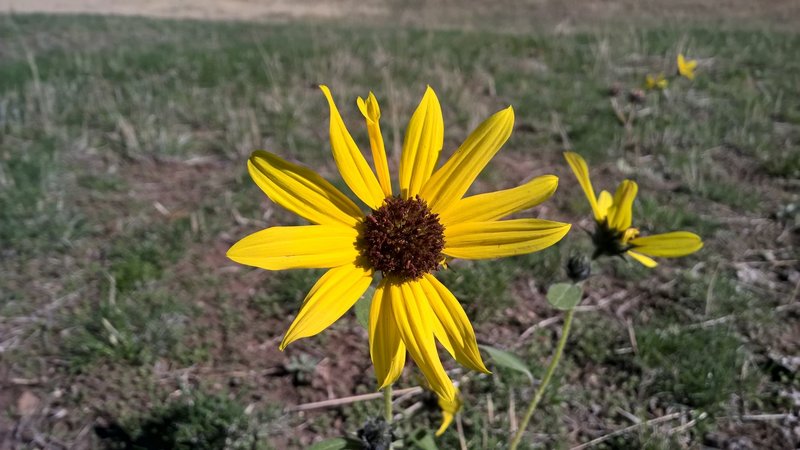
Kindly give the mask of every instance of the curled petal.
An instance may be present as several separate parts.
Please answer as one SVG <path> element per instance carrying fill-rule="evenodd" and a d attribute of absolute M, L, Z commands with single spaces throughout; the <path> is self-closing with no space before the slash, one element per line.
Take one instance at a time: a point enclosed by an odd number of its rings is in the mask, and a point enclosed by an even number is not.
<path fill-rule="evenodd" d="M 327 86 L 320 86 L 328 102 L 330 110 L 330 139 L 334 158 L 337 166 L 345 182 L 357 197 L 373 210 L 380 207 L 385 197 L 377 179 L 347 129 L 341 117 Z"/>
<path fill-rule="evenodd" d="M 634 181 L 628 180 L 623 180 L 620 184 L 614 196 L 613 203 L 609 209 L 607 218 L 609 226 L 613 229 L 620 231 L 625 231 L 632 225 L 632 209 L 634 200 L 637 193 L 638 187 Z"/>
<path fill-rule="evenodd" d="M 572 152 L 564 152 L 564 156 L 576 177 L 590 204 L 596 220 L 599 222 L 605 218 L 605 214 L 601 214 L 589 175 L 588 167 L 584 159 L 579 154 Z"/>

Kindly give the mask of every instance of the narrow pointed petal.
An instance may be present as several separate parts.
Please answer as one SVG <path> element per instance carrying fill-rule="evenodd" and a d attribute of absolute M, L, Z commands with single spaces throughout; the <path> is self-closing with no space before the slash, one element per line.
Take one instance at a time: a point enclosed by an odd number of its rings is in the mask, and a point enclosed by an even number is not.
<path fill-rule="evenodd" d="M 354 226 L 363 216 L 358 206 L 327 181 L 311 170 L 288 162 L 273 154 L 263 151 L 255 151 L 248 161 L 248 170 L 253 180 L 272 201 L 308 220 L 313 223 L 322 224 Z"/>
<path fill-rule="evenodd" d="M 650 256 L 671 258 L 684 256 L 695 252 L 699 250 L 703 247 L 703 243 L 700 237 L 694 233 L 681 231 L 667 233 L 641 237 L 631 240 L 630 243 L 636 252 L 645 254 Z"/>
<path fill-rule="evenodd" d="M 464 310 L 451 292 L 432 275 L 427 274 L 419 281 L 424 293 L 433 312 L 441 324 L 449 342 L 452 347 L 451 353 L 456 360 L 465 367 L 484 373 L 490 373 L 483 362 L 478 348 L 473 328 Z"/>
<path fill-rule="evenodd" d="M 280 351 L 291 343 L 301 338 L 309 337 L 317 334 L 338 320 L 361 296 L 369 286 L 372 280 L 372 270 L 349 264 L 328 270 L 317 282 L 307 295 L 296 318 L 290 326 L 280 346 Z"/>
<path fill-rule="evenodd" d="M 613 204 L 613 197 L 608 191 L 604 190 L 600 192 L 597 202 L 598 213 L 599 217 L 599 222 L 607 218 L 609 210 Z"/>
<path fill-rule="evenodd" d="M 422 100 L 411 118 L 405 135 L 401 158 L 399 173 L 399 180 L 402 198 L 412 198 L 419 193 L 421 188 L 429 179 L 437 161 L 443 145 L 444 127 L 441 107 L 434 91 L 428 86 Z"/>
<path fill-rule="evenodd" d="M 504 257 L 529 253 L 544 249 L 558 242 L 567 234 L 571 226 L 570 224 L 538 219 L 516 219 L 504 221 L 466 223 L 450 226 L 445 229 L 445 243 L 444 254 L 453 257 L 469 259 L 482 259 Z"/>
<path fill-rule="evenodd" d="M 374 367 L 379 388 L 382 389 L 392 384 L 399 378 L 405 365 L 406 353 L 406 348 L 399 335 L 392 310 L 391 301 L 386 288 L 386 282 L 384 278 L 379 285 L 375 292 L 371 303 L 369 329 L 370 349 L 370 354 Z"/>
<path fill-rule="evenodd" d="M 455 399 L 455 388 L 452 382 L 448 377 L 441 362 L 436 348 L 432 322 L 435 318 L 427 317 L 421 304 L 426 298 L 417 298 L 410 284 L 417 282 L 412 281 L 403 283 L 388 283 L 388 289 L 393 311 L 400 336 L 406 346 L 409 353 L 435 393 L 449 401 Z"/>
<path fill-rule="evenodd" d="M 385 197 L 392 196 L 392 191 L 387 156 L 379 122 L 380 116 L 380 108 L 377 99 L 371 91 L 366 101 L 359 97 L 357 103 L 360 111 L 365 118 L 369 137 L 371 150 L 378 180 Z"/>
<path fill-rule="evenodd" d="M 355 245 L 358 233 L 355 228 L 338 225 L 310 225 L 306 226 L 274 227 L 259 231 L 240 240 L 227 251 L 227 257 L 238 263 L 270 270 L 278 270 L 302 268 L 326 268 L 335 267 L 354 262 L 359 255 Z"/>
<path fill-rule="evenodd" d="M 357 197 L 372 209 L 378 209 L 382 204 L 385 197 L 378 181 L 347 129 L 336 106 L 327 86 L 320 86 L 328 102 L 330 110 L 330 139 L 334 158 L 337 166 L 345 182 Z"/>
<path fill-rule="evenodd" d="M 589 175 L 588 167 L 584 159 L 579 154 L 572 152 L 564 152 L 564 156 L 576 177 L 589 202 L 595 217 L 598 222 L 602 221 L 605 217 L 598 208 L 598 204 Z"/>
<path fill-rule="evenodd" d="M 448 209 L 457 201 L 461 199 L 479 174 L 510 136 L 514 122 L 514 110 L 510 107 L 495 114 L 485 121 L 475 130 L 471 134 L 446 163 L 434 173 L 419 193 L 428 203 L 434 213 L 439 213 Z"/>
<path fill-rule="evenodd" d="M 464 222 L 480 222 L 497 220 L 519 211 L 525 210 L 541 203 L 549 198 L 555 191 L 558 185 L 558 177 L 551 175 L 544 175 L 536 178 L 522 185 L 515 188 L 472 196 L 456 201 L 452 206 L 439 214 L 440 220 L 445 227 Z"/>
<path fill-rule="evenodd" d="M 628 180 L 623 180 L 620 184 L 614 196 L 613 203 L 609 209 L 607 218 L 609 226 L 613 229 L 624 231 L 628 229 L 632 223 L 632 209 L 634 200 L 638 190 L 638 186 L 634 181 Z"/>
<path fill-rule="evenodd" d="M 654 268 L 659 264 L 651 258 L 642 254 L 631 251 L 626 251 L 627 255 L 631 257 L 638 262 L 649 268 Z"/>

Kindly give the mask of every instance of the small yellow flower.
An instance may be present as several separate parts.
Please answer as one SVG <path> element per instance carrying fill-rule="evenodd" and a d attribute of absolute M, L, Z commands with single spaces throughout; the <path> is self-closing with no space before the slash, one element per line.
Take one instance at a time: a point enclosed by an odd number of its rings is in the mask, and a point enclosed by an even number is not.
<path fill-rule="evenodd" d="M 695 77 L 695 73 L 694 72 L 697 66 L 697 60 L 686 60 L 683 54 L 678 54 L 677 58 L 678 74 L 692 81 Z"/>
<path fill-rule="evenodd" d="M 344 124 L 328 88 L 321 86 L 330 108 L 330 138 L 334 160 L 346 184 L 368 208 L 366 215 L 355 203 L 315 172 L 264 151 L 254 151 L 247 164 L 251 177 L 272 201 L 310 221 L 311 225 L 267 228 L 244 238 L 229 248 L 228 257 L 239 263 L 271 270 L 306 268 L 329 269 L 311 289 L 280 345 L 281 350 L 297 339 L 314 336 L 332 324 L 353 306 L 376 277 L 379 281 L 371 303 L 369 329 L 370 353 L 380 389 L 392 384 L 402 373 L 408 351 L 436 394 L 452 402 L 456 392 L 442 365 L 436 346 L 436 340 L 461 364 L 471 369 L 488 372 L 479 353 L 472 325 L 454 295 L 433 275 L 448 258 L 484 259 L 532 253 L 557 243 L 568 231 L 571 225 L 539 219 L 499 219 L 538 204 L 550 197 L 557 187 L 557 176 L 540 176 L 516 188 L 464 197 L 474 180 L 512 133 L 514 118 L 512 107 L 498 112 L 480 125 L 442 167 L 436 168 L 443 143 L 444 130 L 441 106 L 432 88 L 428 88 L 409 123 L 399 162 L 399 195 L 393 193 L 380 125 L 380 109 L 374 94 L 357 102 L 365 119 L 376 172 L 371 169 Z"/>
<path fill-rule="evenodd" d="M 656 261 L 645 255 L 670 258 L 684 256 L 697 251 L 704 246 L 700 237 L 690 232 L 680 231 L 641 237 L 638 230 L 632 227 L 632 207 L 638 188 L 637 184 L 630 180 L 623 180 L 613 197 L 608 191 L 603 191 L 596 197 L 589 177 L 587 164 L 581 156 L 572 152 L 564 152 L 565 157 L 591 205 L 597 226 L 592 238 L 595 246 L 595 257 L 603 255 L 613 256 L 626 254 L 647 267 L 651 268 L 657 266 Z"/>
<path fill-rule="evenodd" d="M 462 407 L 462 402 L 460 394 L 456 388 L 456 394 L 454 400 L 449 400 L 442 397 L 438 397 L 438 404 L 442 412 L 442 422 L 435 434 L 437 437 L 443 434 L 453 421 L 455 416 Z"/>
<path fill-rule="evenodd" d="M 662 72 L 656 76 L 651 74 L 646 75 L 645 85 L 646 89 L 651 90 L 657 90 L 655 89 L 663 90 L 668 87 L 668 81 Z"/>

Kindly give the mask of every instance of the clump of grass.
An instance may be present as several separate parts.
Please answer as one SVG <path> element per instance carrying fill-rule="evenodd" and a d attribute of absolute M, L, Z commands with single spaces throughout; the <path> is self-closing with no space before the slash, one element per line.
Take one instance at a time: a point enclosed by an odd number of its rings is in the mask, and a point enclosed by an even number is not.
<path fill-rule="evenodd" d="M 76 310 L 67 321 L 76 324 L 70 329 L 63 343 L 65 353 L 69 355 L 70 364 L 77 370 L 83 369 L 92 363 L 103 359 L 136 365 L 147 364 L 162 356 L 176 356 L 181 348 L 181 339 L 188 320 L 187 306 L 179 304 L 171 294 L 161 291 L 143 291 L 115 300 L 105 301 L 98 305 L 87 305 Z"/>
<path fill-rule="evenodd" d="M 744 356 L 739 339 L 726 330 L 717 328 L 686 330 L 645 328 L 637 331 L 640 363 L 654 374 L 655 382 L 647 388 L 651 395 L 665 396 L 674 401 L 694 407 L 712 411 L 719 409 L 728 399 L 742 387 L 744 381 L 740 377 Z"/>
<path fill-rule="evenodd" d="M 207 394 L 197 391 L 169 404 L 155 408 L 137 419 L 135 424 L 127 430 L 118 424 L 95 430 L 103 439 L 109 449 L 163 449 L 186 450 L 247 449 L 267 449 L 266 444 L 258 439 L 251 421 L 240 404 L 224 396 Z"/>

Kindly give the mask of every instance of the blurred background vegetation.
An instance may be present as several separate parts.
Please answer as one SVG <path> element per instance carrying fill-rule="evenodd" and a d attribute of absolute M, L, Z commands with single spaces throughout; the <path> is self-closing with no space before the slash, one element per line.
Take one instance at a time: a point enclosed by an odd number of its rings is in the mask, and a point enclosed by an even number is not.
<path fill-rule="evenodd" d="M 690 230 L 702 235 L 707 245 L 700 253 L 648 270 L 623 260 L 602 260 L 588 284 L 559 373 L 534 419 L 523 448 L 570 448 L 606 435 L 597 448 L 794 449 L 798 444 L 800 337 L 800 97 L 800 6 L 789 0 L 760 5 L 731 0 L 719 7 L 692 2 L 571 1 L 560 3 L 435 3 L 342 5 L 300 4 L 297 14 L 219 8 L 223 18 L 265 19 L 252 22 L 16 13 L 0 15 L 0 406 L 0 448 L 303 448 L 323 438 L 354 431 L 381 409 L 380 400 L 300 413 L 285 409 L 293 405 L 375 391 L 366 335 L 352 313 L 325 332 L 279 353 L 277 344 L 319 271 L 269 272 L 237 266 L 223 255 L 239 237 L 270 225 L 301 223 L 269 202 L 247 176 L 244 160 L 254 148 L 263 148 L 319 169 L 333 183 L 344 188 L 329 155 L 326 104 L 316 85 L 328 83 L 356 140 L 366 149 L 366 134 L 354 99 L 373 90 L 381 102 L 386 145 L 396 162 L 408 118 L 428 83 L 437 91 L 445 114 L 445 154 L 451 153 L 478 122 L 511 103 L 517 115 L 515 133 L 472 189 L 476 192 L 506 188 L 547 172 L 561 177 L 558 194 L 531 213 L 577 224 L 560 245 L 532 255 L 485 262 L 455 262 L 439 275 L 465 306 L 481 343 L 514 351 L 541 377 L 558 336 L 560 314 L 548 306 L 543 294 L 550 283 L 563 280 L 562 260 L 588 248 L 589 210 L 560 153 L 571 148 L 588 158 L 596 186 L 610 190 L 625 176 L 641 185 L 634 213 L 643 232 Z M 440 448 L 501 449 L 533 390 L 526 376 L 499 368 L 490 376 L 466 372 L 446 361 L 466 400 L 460 424 L 436 441 Z M 425 393 L 398 403 L 400 433 L 413 434 L 415 425 L 436 429 L 440 418 L 435 399 Z M 674 79 L 666 91 L 641 91 L 646 73 L 673 73 L 678 52 L 700 61 L 696 80 Z M 416 369 L 406 370 L 398 387 L 419 385 Z M 621 124 L 618 112 L 634 119 Z"/>

